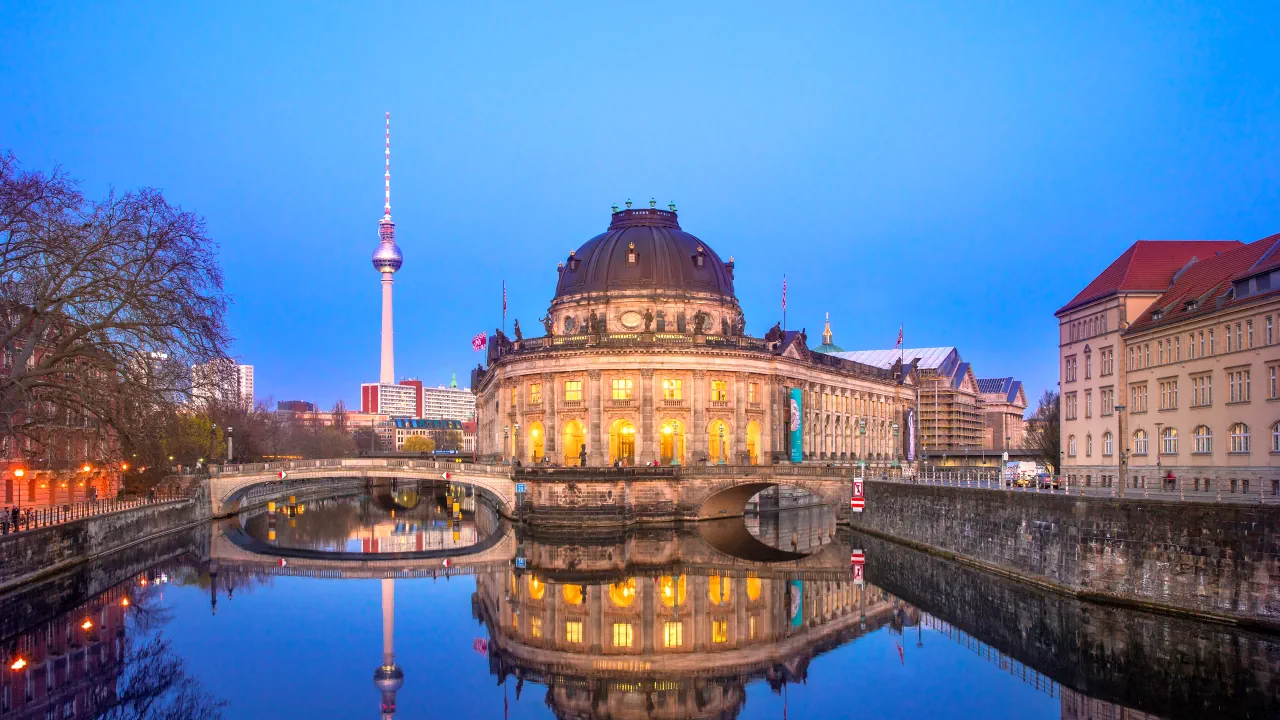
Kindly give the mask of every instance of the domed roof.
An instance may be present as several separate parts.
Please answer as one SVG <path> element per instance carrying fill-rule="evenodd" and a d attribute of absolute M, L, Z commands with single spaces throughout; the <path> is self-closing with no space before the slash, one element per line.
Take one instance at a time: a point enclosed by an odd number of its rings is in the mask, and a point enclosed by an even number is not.
<path fill-rule="evenodd" d="M 568 257 L 561 269 L 555 298 L 580 294 L 622 290 L 651 290 L 718 294 L 734 300 L 732 261 L 725 263 L 710 246 L 680 228 L 676 212 L 650 208 L 616 210 L 606 232 L 590 239 Z"/>

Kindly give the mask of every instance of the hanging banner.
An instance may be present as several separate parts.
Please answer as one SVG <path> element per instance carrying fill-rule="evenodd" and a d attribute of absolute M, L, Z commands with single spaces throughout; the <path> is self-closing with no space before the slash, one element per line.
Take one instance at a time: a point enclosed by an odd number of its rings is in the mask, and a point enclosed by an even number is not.
<path fill-rule="evenodd" d="M 851 566 L 855 585 L 860 586 L 864 584 L 864 577 L 865 555 L 862 549 L 854 549 L 851 553 Z"/>
<path fill-rule="evenodd" d="M 803 580 L 792 580 L 789 585 L 790 603 L 790 623 L 792 627 L 800 627 L 803 623 Z"/>
<path fill-rule="evenodd" d="M 803 460 L 803 424 L 801 411 L 803 402 L 802 389 L 798 388 L 790 388 L 789 392 L 790 398 L 789 406 L 790 454 L 790 461 L 797 464 Z"/>
<path fill-rule="evenodd" d="M 865 507 L 864 488 L 863 480 L 859 479 L 854 479 L 850 505 L 851 511 L 859 513 L 863 512 Z"/>
<path fill-rule="evenodd" d="M 905 420 L 907 428 L 904 434 L 905 442 L 905 455 L 908 462 L 914 462 L 916 459 L 915 451 L 916 441 L 916 412 L 915 408 L 908 408 L 906 412 L 906 416 Z"/>

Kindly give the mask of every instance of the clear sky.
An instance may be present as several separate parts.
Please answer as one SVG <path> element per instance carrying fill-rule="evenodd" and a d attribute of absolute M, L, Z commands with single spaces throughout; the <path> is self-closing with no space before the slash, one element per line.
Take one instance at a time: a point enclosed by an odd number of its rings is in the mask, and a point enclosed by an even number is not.
<path fill-rule="evenodd" d="M 506 279 L 512 316 L 533 334 L 554 290 L 556 262 L 606 226 L 613 202 L 676 201 L 685 228 L 737 263 L 736 284 L 753 335 L 779 321 L 781 275 L 788 274 L 790 328 L 807 327 L 815 344 L 826 311 L 845 350 L 893 346 L 901 322 L 908 346 L 956 345 L 981 376 L 1015 375 L 1026 382 L 1030 399 L 1057 380 L 1054 312 L 1136 238 L 1258 238 L 1280 231 L 1280 10 L 1276 3 L 648 3 L 626 6 L 514 3 L 204 3 L 177 9 L 168 4 L 7 2 L 0 3 L 0 143 L 33 169 L 62 164 L 93 194 L 147 185 L 206 217 L 235 299 L 230 318 L 237 356 L 256 367 L 258 397 L 358 404 L 358 385 L 378 375 L 379 282 L 370 262 L 382 209 L 383 113 L 393 112 L 392 206 L 406 265 L 396 276 L 397 373 L 438 385 L 476 365 L 468 338 L 500 324 L 501 282 Z"/>

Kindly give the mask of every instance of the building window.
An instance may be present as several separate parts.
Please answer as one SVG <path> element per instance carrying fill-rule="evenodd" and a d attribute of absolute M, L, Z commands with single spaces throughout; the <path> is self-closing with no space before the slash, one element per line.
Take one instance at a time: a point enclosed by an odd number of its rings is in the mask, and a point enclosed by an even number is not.
<path fill-rule="evenodd" d="M 1266 344 L 1269 345 L 1273 344 L 1273 320 L 1272 316 L 1267 316 L 1266 321 Z"/>
<path fill-rule="evenodd" d="M 541 404 L 541 383 L 532 383 L 529 388 L 529 402 L 534 405 Z"/>
<path fill-rule="evenodd" d="M 1091 361 L 1092 353 L 1085 353 L 1085 367 L 1084 376 L 1086 380 L 1091 378 Z"/>
<path fill-rule="evenodd" d="M 1109 431 L 1104 433 L 1103 440 L 1103 455 L 1108 457 L 1113 455 L 1113 434 Z"/>
<path fill-rule="evenodd" d="M 1198 407 L 1207 406 L 1212 404 L 1212 378 L 1211 374 L 1192 378 L 1193 394 L 1193 406 Z"/>
<path fill-rule="evenodd" d="M 748 403 L 754 403 L 759 402 L 758 389 L 758 383 L 752 382 L 748 384 Z M 839 398 L 841 406 L 840 410 L 843 411 L 843 402 L 845 398 L 841 397 Z"/>
<path fill-rule="evenodd" d="M 518 388 L 514 386 L 510 389 L 510 404 L 512 408 L 516 407 L 518 403 Z"/>
<path fill-rule="evenodd" d="M 1246 322 L 1248 348 L 1251 349 L 1255 346 L 1254 345 L 1253 320 L 1251 319 Z"/>
<path fill-rule="evenodd" d="M 1092 390 L 1085 390 L 1085 417 L 1088 418 L 1092 417 Z"/>
<path fill-rule="evenodd" d="M 1133 451 L 1135 455 L 1147 455 L 1148 451 L 1148 438 L 1145 430 L 1139 429 L 1133 433 Z"/>
<path fill-rule="evenodd" d="M 1250 453 L 1250 435 L 1248 426 L 1243 423 L 1236 423 L 1230 427 L 1230 439 L 1231 447 L 1230 452 L 1235 453 Z"/>
<path fill-rule="evenodd" d="M 1178 384 L 1176 380 L 1171 381 L 1164 381 L 1160 383 L 1161 402 L 1160 409 L 1163 410 L 1177 409 L 1177 386 Z"/>
<path fill-rule="evenodd" d="M 1133 346 L 1129 347 L 1129 352 L 1127 369 L 1131 370 L 1135 369 L 1135 350 Z"/>
<path fill-rule="evenodd" d="M 723 380 L 713 380 L 711 383 L 711 400 L 714 402 L 728 402 L 727 381 Z M 815 403 L 816 401 L 816 392 L 815 394 Z"/>
<path fill-rule="evenodd" d="M 1194 433 L 1194 452 L 1197 454 L 1208 454 L 1212 453 L 1212 433 L 1208 426 L 1202 425 L 1195 428 Z"/>
<path fill-rule="evenodd" d="M 633 624 L 624 622 L 618 622 L 612 624 L 612 643 L 614 647 L 621 648 L 631 648 L 633 645 Z"/>
<path fill-rule="evenodd" d="M 1064 416 L 1066 420 L 1072 420 L 1076 419 L 1076 395 L 1074 392 L 1066 394 L 1065 399 Z"/>
<path fill-rule="evenodd" d="M 530 618 L 530 631 L 532 638 L 539 639 L 543 637 L 543 622 L 542 617 L 536 615 Z"/>
<path fill-rule="evenodd" d="M 1158 344 L 1158 361 L 1162 366 L 1165 362 L 1165 358 L 1164 341 L 1159 339 Z"/>
<path fill-rule="evenodd" d="M 1198 357 L 1205 357 L 1205 335 L 1202 329 L 1198 334 L 1199 348 Z"/>
<path fill-rule="evenodd" d="M 1237 350 L 1244 350 L 1242 331 L 1242 322 L 1237 322 L 1235 327 L 1236 333 L 1236 346 Z"/>
<path fill-rule="evenodd" d="M 683 646 L 683 621 L 665 621 L 663 625 L 664 643 L 664 648 L 678 648 Z"/>
<path fill-rule="evenodd" d="M 565 624 L 565 641 L 571 643 L 583 643 L 583 621 L 567 621 Z"/>
<path fill-rule="evenodd" d="M 1180 337 L 1176 337 L 1173 339 L 1174 345 L 1174 361 L 1181 361 L 1181 356 Z"/>
<path fill-rule="evenodd" d="M 1277 366 L 1271 366 L 1269 369 L 1269 398 L 1274 399 L 1278 397 L 1277 393 L 1278 389 L 1277 380 Z"/>
<path fill-rule="evenodd" d="M 1280 421 L 1271 426 L 1271 452 L 1280 453 Z"/>
<path fill-rule="evenodd" d="M 1130 408 L 1132 413 L 1141 413 L 1147 411 L 1147 389 L 1146 384 L 1131 386 L 1131 397 Z"/>
<path fill-rule="evenodd" d="M 1114 389 L 1108 388 L 1101 389 L 1101 404 L 1102 402 L 1101 413 L 1104 416 L 1111 416 L 1114 412 Z"/>
<path fill-rule="evenodd" d="M 612 381 L 612 400 L 630 400 L 632 397 L 633 383 L 630 378 L 614 378 Z"/>
<path fill-rule="evenodd" d="M 1250 399 L 1250 370 L 1237 370 L 1235 371 L 1228 371 L 1229 391 L 1229 402 L 1248 402 Z"/>
<path fill-rule="evenodd" d="M 582 401 L 582 381 L 578 380 L 571 380 L 564 383 L 564 396 L 565 401 Z"/>
<path fill-rule="evenodd" d="M 1092 438 L 1091 434 L 1086 434 L 1086 440 L 1085 457 L 1092 457 Z"/>
<path fill-rule="evenodd" d="M 1230 324 L 1227 324 L 1224 331 L 1225 338 L 1226 344 L 1226 352 L 1229 353 L 1233 351 L 1233 341 Z"/>
<path fill-rule="evenodd" d="M 1076 457 L 1077 454 L 1076 449 L 1076 439 L 1074 435 L 1070 435 L 1068 441 L 1068 455 L 1071 457 Z"/>
<path fill-rule="evenodd" d="M 682 400 L 682 380 L 675 378 L 668 378 L 663 380 L 663 400 Z"/>
<path fill-rule="evenodd" d="M 1145 343 L 1143 351 L 1144 355 L 1143 363 L 1143 367 L 1150 367 L 1151 363 L 1151 349 L 1149 343 Z"/>
<path fill-rule="evenodd" d="M 712 637 L 713 643 L 724 643 L 728 642 L 727 623 L 727 619 L 712 619 Z"/>
<path fill-rule="evenodd" d="M 1212 356 L 1216 353 L 1216 345 L 1215 341 L 1214 330 L 1210 329 L 1208 332 L 1209 342 L 1209 355 Z"/>
<path fill-rule="evenodd" d="M 1176 454 L 1178 451 L 1178 437 L 1176 429 L 1171 427 L 1167 427 L 1162 430 L 1161 437 L 1162 446 L 1161 450 L 1161 454 Z"/>

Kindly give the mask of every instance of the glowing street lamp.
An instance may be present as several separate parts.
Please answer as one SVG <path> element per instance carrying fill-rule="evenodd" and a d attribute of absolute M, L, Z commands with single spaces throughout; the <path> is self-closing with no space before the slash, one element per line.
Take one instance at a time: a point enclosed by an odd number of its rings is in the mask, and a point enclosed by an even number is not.
<path fill-rule="evenodd" d="M 21 657 L 17 657 L 9 666 L 11 670 L 16 672 L 21 670 L 27 666 L 27 661 Z"/>
<path fill-rule="evenodd" d="M 81 628 L 86 631 L 89 631 L 93 626 L 93 622 L 89 619 L 87 617 L 81 625 Z"/>

